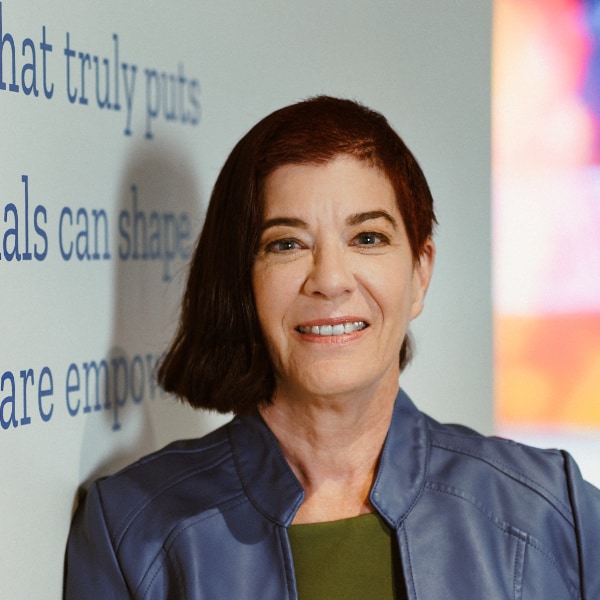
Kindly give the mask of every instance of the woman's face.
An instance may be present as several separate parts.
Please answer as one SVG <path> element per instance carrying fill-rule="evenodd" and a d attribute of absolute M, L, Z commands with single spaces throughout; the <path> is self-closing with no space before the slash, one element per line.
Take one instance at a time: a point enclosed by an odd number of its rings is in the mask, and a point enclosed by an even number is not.
<path fill-rule="evenodd" d="M 275 373 L 277 399 L 283 394 L 290 398 L 327 397 L 356 392 L 375 392 L 385 386 L 397 387 L 399 372 L 399 352 L 410 321 L 420 313 L 433 266 L 434 242 L 428 241 L 420 261 L 415 265 L 392 185 L 381 171 L 351 157 L 341 156 L 324 165 L 285 165 L 271 174 L 265 184 L 265 204 L 263 226 L 252 275 L 253 291 L 258 317 Z"/>

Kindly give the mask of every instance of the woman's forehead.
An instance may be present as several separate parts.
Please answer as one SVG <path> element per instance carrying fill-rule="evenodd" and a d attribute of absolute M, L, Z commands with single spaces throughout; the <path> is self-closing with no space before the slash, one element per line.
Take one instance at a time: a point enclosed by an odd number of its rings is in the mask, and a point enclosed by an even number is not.
<path fill-rule="evenodd" d="M 279 167 L 266 178 L 264 189 L 264 219 L 277 217 L 278 213 L 293 214 L 311 210 L 315 211 L 334 210 L 344 216 L 378 210 L 385 211 L 398 218 L 398 209 L 394 190 L 388 178 L 381 170 L 366 162 L 351 157 L 342 155 L 322 164 L 290 164 Z"/>

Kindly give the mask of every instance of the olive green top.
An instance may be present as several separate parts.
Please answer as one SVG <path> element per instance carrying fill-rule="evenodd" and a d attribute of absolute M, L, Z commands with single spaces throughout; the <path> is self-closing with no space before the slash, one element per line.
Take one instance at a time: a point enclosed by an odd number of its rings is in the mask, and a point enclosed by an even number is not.
<path fill-rule="evenodd" d="M 385 600 L 406 597 L 402 595 L 397 596 L 396 587 L 404 594 L 403 581 L 397 581 L 401 574 L 395 540 L 387 526 L 376 513 L 329 522 L 292 525 L 288 530 L 293 556 L 299 600 L 359 600 L 370 599 Z"/>

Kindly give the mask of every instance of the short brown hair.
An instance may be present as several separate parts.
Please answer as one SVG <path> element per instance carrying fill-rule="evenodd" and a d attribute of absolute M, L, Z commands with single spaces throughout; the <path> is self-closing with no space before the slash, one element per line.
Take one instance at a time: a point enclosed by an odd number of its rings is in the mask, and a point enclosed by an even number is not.
<path fill-rule="evenodd" d="M 192 259 L 177 333 L 159 368 L 158 379 L 160 385 L 195 407 L 243 414 L 271 401 L 274 390 L 274 376 L 255 310 L 251 284 L 251 275 L 263 218 L 263 189 L 266 178 L 278 168 L 290 164 L 323 164 L 340 155 L 348 155 L 368 163 L 381 170 L 391 182 L 405 226 L 414 260 L 418 260 L 436 222 L 430 190 L 420 167 L 411 152 L 382 115 L 354 101 L 324 96 L 318 96 L 275 111 L 256 124 L 236 145 L 226 161 L 214 186 L 203 227 Z M 402 345 L 399 359 L 402 370 L 412 357 L 408 335 Z"/>

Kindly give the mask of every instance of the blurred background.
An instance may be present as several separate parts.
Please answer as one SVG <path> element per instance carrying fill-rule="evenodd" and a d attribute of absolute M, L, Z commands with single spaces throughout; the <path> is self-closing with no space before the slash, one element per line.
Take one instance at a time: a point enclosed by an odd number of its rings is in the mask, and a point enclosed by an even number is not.
<path fill-rule="evenodd" d="M 586 477 L 600 484 L 600 3 L 596 0 L 494 0 L 492 113 L 493 255 L 495 423 L 498 433 L 544 446 L 563 446 L 575 454 Z"/>

